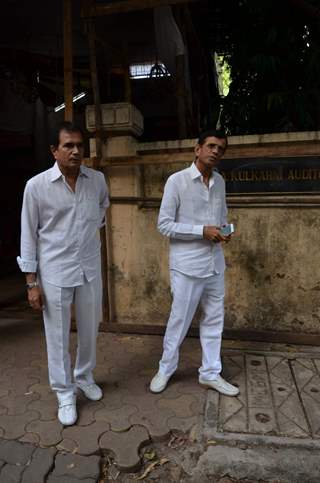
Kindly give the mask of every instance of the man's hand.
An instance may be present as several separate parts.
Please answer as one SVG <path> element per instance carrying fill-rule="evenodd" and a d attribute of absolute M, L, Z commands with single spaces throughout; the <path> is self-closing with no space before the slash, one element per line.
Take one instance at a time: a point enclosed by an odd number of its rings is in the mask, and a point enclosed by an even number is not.
<path fill-rule="evenodd" d="M 220 227 L 214 226 L 204 226 L 203 233 L 203 235 L 204 239 L 217 243 L 222 242 L 226 242 L 230 240 L 230 236 L 224 236 L 220 231 Z"/>
<path fill-rule="evenodd" d="M 28 296 L 28 300 L 31 307 L 36 310 L 40 311 L 42 310 L 44 305 L 43 300 L 43 296 L 41 290 L 39 286 L 38 286 L 27 290 Z"/>

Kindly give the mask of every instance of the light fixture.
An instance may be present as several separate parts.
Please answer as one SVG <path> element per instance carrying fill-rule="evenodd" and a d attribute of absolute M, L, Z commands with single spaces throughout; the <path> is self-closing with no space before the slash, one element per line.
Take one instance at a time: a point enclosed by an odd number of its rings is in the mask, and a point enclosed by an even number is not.
<path fill-rule="evenodd" d="M 82 92 L 73 97 L 73 103 L 86 96 L 86 93 L 84 92 Z M 63 103 L 54 108 L 54 111 L 57 112 L 65 108 L 65 103 Z"/>

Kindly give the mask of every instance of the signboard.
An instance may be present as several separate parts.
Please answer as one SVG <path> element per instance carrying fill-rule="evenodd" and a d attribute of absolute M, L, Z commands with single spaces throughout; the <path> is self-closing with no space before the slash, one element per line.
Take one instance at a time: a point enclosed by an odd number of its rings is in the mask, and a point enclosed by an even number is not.
<path fill-rule="evenodd" d="M 219 167 L 219 171 L 226 181 L 226 190 L 228 194 L 263 194 L 267 193 L 282 194 L 304 194 L 308 193 L 313 194 L 320 194 L 320 155 L 319 157 L 287 158 L 235 159 L 227 160 L 221 159 Z"/>

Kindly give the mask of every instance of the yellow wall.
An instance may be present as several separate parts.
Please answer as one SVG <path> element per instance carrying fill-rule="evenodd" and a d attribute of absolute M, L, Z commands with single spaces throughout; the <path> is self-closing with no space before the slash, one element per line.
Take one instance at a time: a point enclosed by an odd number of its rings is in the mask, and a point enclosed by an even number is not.
<path fill-rule="evenodd" d="M 227 264 L 226 279 L 226 328 L 282 331 L 289 331 L 297 333 L 320 333 L 320 291 L 319 208 L 302 204 L 294 207 L 269 205 L 257 206 L 249 200 L 242 199 L 241 206 L 229 208 L 229 221 L 236 225 L 236 235 L 225 250 Z M 105 171 L 108 178 L 112 197 L 116 198 L 109 211 L 109 227 L 111 244 L 109 272 L 114 313 L 114 322 L 130 324 L 165 325 L 170 307 L 170 297 L 168 267 L 168 240 L 158 233 L 156 226 L 159 206 L 154 203 L 143 204 L 118 202 L 117 197 L 141 196 L 141 183 L 137 167 L 107 167 Z M 169 174 L 186 166 L 182 163 L 144 166 L 144 193 L 146 198 L 161 198 L 165 181 Z"/>

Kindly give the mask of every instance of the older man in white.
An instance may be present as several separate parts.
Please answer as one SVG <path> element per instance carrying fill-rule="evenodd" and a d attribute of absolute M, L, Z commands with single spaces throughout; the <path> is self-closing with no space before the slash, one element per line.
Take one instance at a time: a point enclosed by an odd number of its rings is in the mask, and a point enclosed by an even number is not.
<path fill-rule="evenodd" d="M 76 402 L 76 392 L 79 387 L 90 401 L 102 399 L 102 390 L 95 384 L 92 372 L 96 363 L 96 341 L 99 323 L 102 313 L 101 295 L 102 291 L 99 229 L 102 225 L 109 202 L 104 175 L 81 165 L 84 151 L 82 133 L 76 126 L 66 122 L 59 127 L 51 146 L 51 150 L 56 161 L 53 167 L 30 179 L 25 188 L 21 220 L 21 255 L 18 259 L 19 266 L 26 275 L 28 298 L 31 307 L 43 311 L 48 357 L 49 380 L 52 388 L 57 394 L 59 408 L 58 417 L 63 425 L 73 425 L 77 419 Z M 74 370 L 74 384 L 72 379 L 69 349 L 69 338 L 72 302 L 74 303 L 78 334 L 77 357 Z"/>
<path fill-rule="evenodd" d="M 222 243 L 229 241 L 230 237 L 222 234 L 221 229 L 227 222 L 227 210 L 225 196 L 225 183 L 222 177 L 215 169 L 227 146 L 227 139 L 224 133 L 214 130 L 201 133 L 195 150 L 196 160 L 190 167 L 174 174 L 167 179 L 159 215 L 158 228 L 161 233 L 170 238 L 170 275 L 173 300 L 163 344 L 163 352 L 158 372 L 151 381 L 150 390 L 155 393 L 163 391 L 178 365 L 180 346 L 186 335 L 199 303 L 203 314 L 200 323 L 200 338 L 202 349 L 202 364 L 199 370 L 199 383 L 205 386 L 216 390 L 225 395 L 234 396 L 239 393 L 238 388 L 225 381 L 220 375 L 222 367 L 220 354 L 224 317 L 224 278 L 225 264 Z"/>

